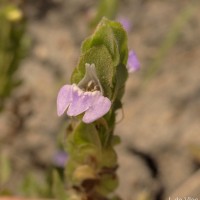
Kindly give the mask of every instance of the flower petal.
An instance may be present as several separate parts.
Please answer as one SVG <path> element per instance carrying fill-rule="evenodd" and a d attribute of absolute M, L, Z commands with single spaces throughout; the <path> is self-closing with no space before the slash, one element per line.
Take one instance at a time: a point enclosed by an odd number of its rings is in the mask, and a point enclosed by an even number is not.
<path fill-rule="evenodd" d="M 140 69 L 140 63 L 134 51 L 133 50 L 129 51 L 129 52 L 127 64 L 127 67 L 129 72 L 133 72 L 139 69 Z"/>
<path fill-rule="evenodd" d="M 108 112 L 111 106 L 111 101 L 106 97 L 102 96 L 98 93 L 96 93 L 94 97 L 93 105 L 86 111 L 84 115 L 82 121 L 83 119 L 83 122 L 87 123 L 91 123 L 99 118 L 100 118 Z"/>
<path fill-rule="evenodd" d="M 93 101 L 92 95 L 90 93 L 92 92 L 85 92 L 81 90 L 81 89 L 76 86 L 74 86 L 73 89 L 73 100 L 70 105 L 67 112 L 67 115 L 72 116 L 76 116 L 84 112 L 92 105 Z"/>
<path fill-rule="evenodd" d="M 72 85 L 64 85 L 59 91 L 57 98 L 57 112 L 58 116 L 61 116 L 65 111 L 70 104 L 72 100 Z"/>

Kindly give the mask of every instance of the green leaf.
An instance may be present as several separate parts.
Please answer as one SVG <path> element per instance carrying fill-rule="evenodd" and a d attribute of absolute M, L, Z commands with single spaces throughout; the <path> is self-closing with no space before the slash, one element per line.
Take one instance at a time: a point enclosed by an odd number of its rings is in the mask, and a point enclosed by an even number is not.
<path fill-rule="evenodd" d="M 121 64 L 117 68 L 117 70 L 115 78 L 115 88 L 113 96 L 113 100 L 116 100 L 116 103 L 118 103 L 118 105 L 115 105 L 116 109 L 117 109 L 120 102 L 121 102 L 121 97 L 122 99 L 125 89 L 125 83 L 128 77 L 128 72 L 125 66 Z"/>
<path fill-rule="evenodd" d="M 111 147 L 106 148 L 102 149 L 102 161 L 101 165 L 104 167 L 112 167 L 117 165 L 117 155 L 113 148 Z"/>
<path fill-rule="evenodd" d="M 105 195 L 106 195 L 114 191 L 117 187 L 119 183 L 118 184 L 118 180 L 116 176 L 117 175 L 111 174 L 105 174 L 107 175 L 102 175 L 101 178 L 99 185 L 97 188 L 97 190 L 100 194 Z"/>
<path fill-rule="evenodd" d="M 114 21 L 110 21 L 106 19 L 104 19 L 108 25 L 109 26 L 111 27 L 115 38 L 116 38 L 117 43 L 119 51 L 120 57 L 120 63 L 121 63 L 126 66 L 128 55 L 127 37 L 127 33 L 126 32 L 120 23 Z"/>
<path fill-rule="evenodd" d="M 119 62 L 120 58 L 118 46 L 116 38 L 113 32 L 112 27 L 108 24 L 108 20 L 107 20 L 104 18 L 100 23 L 97 28 L 92 38 L 91 45 L 92 46 L 94 46 L 105 45 L 109 52 L 112 58 L 114 66 L 117 66 Z"/>
<path fill-rule="evenodd" d="M 100 150 L 101 148 L 101 144 L 99 139 L 98 134 L 94 125 L 95 124 L 86 124 L 82 122 L 81 122 L 75 130 L 74 133 L 74 137 L 73 139 L 77 146 L 78 146 L 82 145 L 81 146 L 85 143 L 86 144 L 92 144 L 99 148 Z"/>
<path fill-rule="evenodd" d="M 91 158 L 95 158 L 97 159 L 93 161 L 96 162 L 100 162 L 101 154 L 101 143 L 98 134 L 94 125 L 95 124 L 86 124 L 82 122 L 81 122 L 74 131 L 67 139 L 67 150 L 70 154 L 72 159 L 77 162 L 79 163 L 83 163 L 87 161 L 87 160 Z"/>
<path fill-rule="evenodd" d="M 64 187 L 64 184 L 61 179 L 59 175 L 56 170 L 54 171 L 53 172 L 53 192 L 56 198 L 56 199 L 61 200 L 70 200 L 69 196 L 66 193 L 66 191 Z"/>
<path fill-rule="evenodd" d="M 113 135 L 112 140 L 112 144 L 113 146 L 117 145 L 121 143 L 121 140 L 119 136 L 117 135 Z"/>

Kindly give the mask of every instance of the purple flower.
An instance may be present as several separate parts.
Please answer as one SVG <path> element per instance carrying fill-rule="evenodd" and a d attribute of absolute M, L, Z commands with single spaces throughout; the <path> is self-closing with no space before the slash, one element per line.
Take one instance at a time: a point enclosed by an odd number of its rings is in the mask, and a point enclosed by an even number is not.
<path fill-rule="evenodd" d="M 123 17 L 120 17 L 116 20 L 121 23 L 124 29 L 128 32 L 130 32 L 131 28 L 131 24 L 129 20 Z"/>
<path fill-rule="evenodd" d="M 57 112 L 58 116 L 60 116 L 66 111 L 67 115 L 70 116 L 76 116 L 81 114 L 84 113 L 82 120 L 83 122 L 87 123 L 91 123 L 100 118 L 108 112 L 111 106 L 111 102 L 108 98 L 103 96 L 102 93 L 103 93 L 102 88 L 98 79 L 96 75 L 95 66 L 94 64 L 86 64 L 86 73 L 83 79 L 82 79 L 78 85 L 74 84 L 70 85 L 64 85 L 60 90 L 58 94 L 57 101 Z"/>
<path fill-rule="evenodd" d="M 130 51 L 129 52 L 127 64 L 127 66 L 129 73 L 136 71 L 140 69 L 140 63 L 134 51 L 132 50 Z"/>
<path fill-rule="evenodd" d="M 54 155 L 53 159 L 53 163 L 55 166 L 64 168 L 68 157 L 66 152 L 64 151 L 59 151 Z"/>

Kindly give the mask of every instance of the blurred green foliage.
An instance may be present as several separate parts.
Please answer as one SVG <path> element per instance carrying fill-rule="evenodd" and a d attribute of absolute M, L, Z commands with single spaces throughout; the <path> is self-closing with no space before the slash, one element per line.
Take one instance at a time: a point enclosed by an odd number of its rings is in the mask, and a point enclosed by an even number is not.
<path fill-rule="evenodd" d="M 53 191 L 54 195 L 58 198 L 56 199 L 63 200 L 68 200 L 69 198 L 69 197 L 66 193 L 65 186 L 64 188 L 63 181 L 62 182 L 61 178 L 56 170 L 54 170 L 53 173 Z"/>
<path fill-rule="evenodd" d="M 11 167 L 10 162 L 6 156 L 4 155 L 0 155 L 0 170 L 1 168 L 0 173 L 0 187 L 7 183 L 10 177 L 11 173 Z"/>
<path fill-rule="evenodd" d="M 21 10 L 13 4 L 7 3 L 9 1 L 0 1 L 0 28 L 1 26 L 0 35 L 0 110 L 2 110 L 5 100 L 11 93 L 13 89 L 22 82 L 16 77 L 16 73 L 19 68 L 21 59 L 22 60 L 26 54 L 28 46 L 28 40 L 26 34 L 25 35 L 26 29 L 26 23 Z"/>
<path fill-rule="evenodd" d="M 111 20 L 114 20 L 117 14 L 118 8 L 118 0 L 99 0 L 99 3 L 97 9 L 96 14 L 94 18 L 91 22 L 91 26 L 92 28 L 96 27 L 99 22 L 100 22 L 103 17 L 105 17 Z"/>
<path fill-rule="evenodd" d="M 52 173 L 50 170 L 45 173 L 46 177 L 46 179 L 44 180 L 38 180 L 38 178 L 36 178 L 34 173 L 33 172 L 29 172 L 24 178 L 21 184 L 19 189 L 20 195 L 28 197 L 42 197 L 47 198 L 52 197 L 51 186 L 51 179 Z"/>

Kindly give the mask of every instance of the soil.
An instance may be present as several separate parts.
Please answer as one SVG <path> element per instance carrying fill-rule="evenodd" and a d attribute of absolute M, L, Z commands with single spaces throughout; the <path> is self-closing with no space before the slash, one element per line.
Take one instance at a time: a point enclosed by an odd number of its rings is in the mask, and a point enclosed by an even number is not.
<path fill-rule="evenodd" d="M 129 75 L 126 91 L 123 101 L 123 111 L 118 111 L 119 119 L 116 129 L 116 134 L 120 135 L 122 142 L 117 148 L 119 156 L 119 168 L 118 172 L 120 180 L 118 194 L 127 200 L 142 200 L 146 199 L 162 200 L 171 197 L 183 197 L 200 198 L 200 149 L 200 47 L 200 6 L 199 2 L 193 7 L 191 1 L 183 0 L 171 1 L 154 0 L 150 1 L 142 0 L 122 0 L 118 14 L 130 20 L 132 27 L 128 35 L 130 49 L 134 49 L 141 63 L 141 70 Z M 5 155 L 11 160 L 13 172 L 10 187 L 15 188 L 27 173 L 32 172 L 38 179 L 42 179 L 44 172 L 52 162 L 53 157 L 57 150 L 58 135 L 62 133 L 65 127 L 63 122 L 67 120 L 67 117 L 58 118 L 56 114 L 56 98 L 58 90 L 63 84 L 68 83 L 71 74 L 79 59 L 81 41 L 91 34 L 88 24 L 95 10 L 96 2 L 91 0 L 57 0 L 33 1 L 29 0 L 23 5 L 27 16 L 28 34 L 31 41 L 30 53 L 22 63 L 18 74 L 23 80 L 23 85 L 16 89 L 7 101 L 5 109 L 0 115 L 0 149 L 1 155 Z M 187 19 L 181 18 L 182 26 L 178 29 L 179 33 L 170 46 L 166 47 L 165 52 L 161 54 L 163 44 L 169 36 L 174 24 L 183 11 L 192 9 L 191 15 Z"/>

